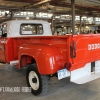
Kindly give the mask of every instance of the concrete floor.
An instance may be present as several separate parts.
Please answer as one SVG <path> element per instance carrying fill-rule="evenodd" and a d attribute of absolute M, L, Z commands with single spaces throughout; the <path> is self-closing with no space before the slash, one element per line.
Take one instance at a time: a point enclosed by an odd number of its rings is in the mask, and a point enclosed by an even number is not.
<path fill-rule="evenodd" d="M 0 95 L 0 100 L 100 100 L 100 79 L 96 79 L 96 80 L 82 85 L 78 85 L 70 82 L 68 78 L 58 81 L 56 77 L 53 77 L 50 81 L 50 89 L 47 95 L 46 96 L 38 97 L 35 96 L 28 92 L 28 93 L 23 92 L 21 91 L 17 93 L 16 91 L 15 93 L 3 92 L 1 90 Z M 24 68 L 20 70 L 19 70 L 16 68 L 9 65 L 4 65 L 0 64 L 0 88 L 5 87 L 18 87 L 22 88 L 23 87 L 27 87 L 25 76 L 25 68 Z"/>

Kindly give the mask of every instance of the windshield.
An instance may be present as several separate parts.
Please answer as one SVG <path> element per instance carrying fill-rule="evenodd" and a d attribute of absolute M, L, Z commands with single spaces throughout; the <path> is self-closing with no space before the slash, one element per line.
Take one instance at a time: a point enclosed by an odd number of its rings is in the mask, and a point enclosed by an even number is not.
<path fill-rule="evenodd" d="M 3 24 L 2 27 L 3 34 L 6 33 L 7 33 L 7 24 Z"/>
<path fill-rule="evenodd" d="M 2 34 L 2 28 L 0 24 L 0 37 Z"/>
<path fill-rule="evenodd" d="M 1 35 L 4 37 L 6 37 L 7 33 L 7 23 L 4 23 L 1 25 L 0 34 Z"/>

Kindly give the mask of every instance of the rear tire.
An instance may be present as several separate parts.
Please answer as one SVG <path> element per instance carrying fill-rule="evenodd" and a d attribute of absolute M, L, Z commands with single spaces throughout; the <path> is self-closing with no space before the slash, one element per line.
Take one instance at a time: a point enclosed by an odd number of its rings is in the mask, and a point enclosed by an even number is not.
<path fill-rule="evenodd" d="M 26 73 L 26 80 L 29 87 L 31 87 L 31 90 L 32 94 L 37 95 L 44 95 L 48 92 L 49 84 L 49 77 L 45 75 L 40 75 L 37 68 L 36 64 L 31 64 L 33 65 L 28 65 Z"/>

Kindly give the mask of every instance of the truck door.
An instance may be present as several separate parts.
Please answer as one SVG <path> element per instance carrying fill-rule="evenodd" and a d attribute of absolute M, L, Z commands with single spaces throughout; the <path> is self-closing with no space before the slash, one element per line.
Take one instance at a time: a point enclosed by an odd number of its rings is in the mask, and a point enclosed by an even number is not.
<path fill-rule="evenodd" d="M 0 62 L 6 62 L 5 48 L 6 41 L 7 29 L 7 24 L 5 23 L 1 25 L 0 30 Z"/>
<path fill-rule="evenodd" d="M 5 42 L 4 44 L 5 40 L 2 38 L 0 38 L 0 62 L 5 62 Z"/>

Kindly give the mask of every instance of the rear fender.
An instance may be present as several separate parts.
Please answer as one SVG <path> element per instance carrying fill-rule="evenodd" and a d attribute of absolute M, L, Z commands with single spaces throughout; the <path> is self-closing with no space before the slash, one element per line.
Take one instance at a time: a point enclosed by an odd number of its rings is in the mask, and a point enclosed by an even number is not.
<path fill-rule="evenodd" d="M 38 67 L 38 70 L 40 74 L 51 74 L 55 73 L 64 66 L 62 65 L 61 61 L 63 58 L 59 52 L 56 47 L 49 45 L 45 45 L 41 44 L 43 45 L 39 44 L 26 44 L 22 46 L 21 46 L 19 50 L 19 62 L 21 58 L 21 56 L 26 55 L 27 55 L 33 58 L 33 60 L 34 58 Z"/>

